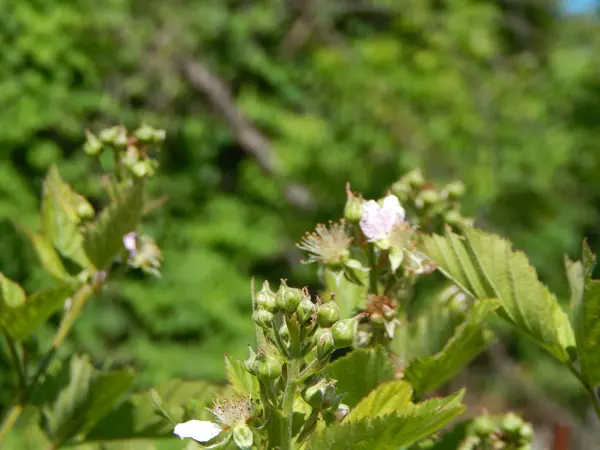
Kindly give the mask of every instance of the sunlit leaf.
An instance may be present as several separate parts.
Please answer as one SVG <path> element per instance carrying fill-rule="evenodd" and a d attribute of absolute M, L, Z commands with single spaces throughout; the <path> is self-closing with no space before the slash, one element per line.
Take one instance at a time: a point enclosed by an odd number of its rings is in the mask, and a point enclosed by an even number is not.
<path fill-rule="evenodd" d="M 234 358 L 230 354 L 225 354 L 225 367 L 227 378 L 229 382 L 235 390 L 241 393 L 246 393 L 258 397 L 259 387 L 257 378 L 251 375 L 245 368 L 242 362 Z"/>

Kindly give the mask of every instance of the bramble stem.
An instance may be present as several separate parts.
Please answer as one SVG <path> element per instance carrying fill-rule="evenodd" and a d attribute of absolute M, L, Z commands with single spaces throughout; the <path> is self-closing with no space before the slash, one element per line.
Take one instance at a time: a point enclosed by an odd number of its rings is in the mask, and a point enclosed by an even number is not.
<path fill-rule="evenodd" d="M 572 363 L 568 363 L 567 365 L 569 369 L 573 374 L 581 383 L 588 394 L 593 408 L 597 417 L 600 419 L 600 404 L 597 396 L 594 391 L 594 387 L 589 385 L 589 384 L 584 378 L 580 372 L 576 369 Z"/>
<path fill-rule="evenodd" d="M 281 450 L 292 450 L 292 436 L 293 414 L 293 410 L 299 372 L 302 361 L 300 358 L 295 358 L 288 363 L 286 384 L 282 404 L 281 435 Z"/>

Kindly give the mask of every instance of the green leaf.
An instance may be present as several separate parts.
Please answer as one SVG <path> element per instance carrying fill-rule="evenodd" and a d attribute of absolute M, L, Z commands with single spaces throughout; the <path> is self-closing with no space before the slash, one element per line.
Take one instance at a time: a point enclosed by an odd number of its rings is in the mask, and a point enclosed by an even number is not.
<path fill-rule="evenodd" d="M 67 184 L 62 179 L 56 167 L 52 166 L 49 171 L 43 185 L 42 204 L 41 210 L 42 234 L 63 256 L 70 259 L 83 267 L 88 267 L 89 263 L 83 249 L 83 238 L 79 229 L 79 225 L 81 221 L 77 208 L 85 204 L 86 200 L 78 194 Z"/>
<path fill-rule="evenodd" d="M 394 380 L 381 384 L 372 391 L 353 408 L 345 419 L 345 421 L 360 421 L 365 419 L 383 416 L 393 413 L 400 414 L 413 405 L 411 400 L 413 392 L 411 385 L 405 381 L 401 380 Z"/>
<path fill-rule="evenodd" d="M 526 256 L 520 251 L 513 251 L 509 242 L 495 235 L 470 228 L 464 228 L 464 238 L 448 231 L 445 236 L 426 236 L 423 240 L 426 253 L 438 264 L 441 271 L 462 289 L 479 299 L 496 298 L 501 304 L 500 315 L 534 340 L 561 361 L 565 362 L 570 360 L 569 350 L 575 346 L 574 334 L 567 316 L 560 306 L 556 298 L 538 279 L 535 270 L 529 263 Z"/>
<path fill-rule="evenodd" d="M 52 442 L 58 447 L 80 434 L 84 434 L 110 412 L 122 398 L 132 385 L 134 377 L 132 371 L 128 369 L 104 373 L 96 373 L 88 357 L 82 356 L 75 356 L 71 359 L 68 369 L 68 377 L 65 376 L 65 369 L 58 375 L 59 379 L 66 382 L 53 402 L 43 408 L 46 432 Z"/>
<path fill-rule="evenodd" d="M 7 278 L 0 271 L 0 321 L 3 320 L 5 313 L 4 311 L 10 308 L 16 308 L 22 306 L 26 300 L 26 294 L 19 284 Z"/>
<path fill-rule="evenodd" d="M 584 241 L 583 252 L 583 261 L 568 266 L 568 273 L 572 296 L 580 296 L 573 301 L 575 334 L 577 343 L 577 352 L 580 362 L 582 375 L 591 386 L 600 385 L 600 327 L 600 280 L 591 280 L 592 271 L 595 264 L 595 258 Z"/>
<path fill-rule="evenodd" d="M 65 300 L 73 293 L 72 288 L 68 286 L 62 286 L 62 287 L 47 289 L 39 291 L 30 296 L 25 302 L 15 307 L 9 307 L 0 305 L 0 326 L 4 328 L 15 340 L 21 340 L 27 337 L 39 326 L 64 305 Z"/>
<path fill-rule="evenodd" d="M 66 282 L 70 282 L 74 279 L 67 271 L 52 244 L 43 236 L 30 231 L 22 227 L 18 227 L 29 239 L 38 257 L 43 268 L 53 277 L 60 281 Z"/>
<path fill-rule="evenodd" d="M 206 409 L 215 397 L 222 396 L 226 391 L 227 387 L 215 385 L 204 381 L 192 381 L 172 380 L 154 389 L 155 394 L 150 391 L 135 393 L 115 410 L 104 417 L 85 437 L 85 441 L 105 441 L 172 437 L 174 424 L 154 412 L 154 396 L 160 397 L 161 406 L 174 422 L 182 422 L 190 419 L 187 412 L 187 407 L 191 401 L 195 403 L 193 418 L 201 420 L 212 420 L 212 416 Z"/>
<path fill-rule="evenodd" d="M 404 371 L 404 377 L 413 387 L 419 396 L 436 389 L 451 378 L 481 352 L 494 338 L 493 332 L 484 328 L 482 324 L 489 314 L 498 308 L 499 304 L 493 300 L 485 300 L 476 302 L 467 315 L 465 321 L 456 328 L 454 335 L 440 352 L 434 355 L 416 359 L 410 362 L 408 366 Z"/>
<path fill-rule="evenodd" d="M 247 371 L 242 362 L 234 358 L 227 353 L 225 356 L 225 367 L 227 379 L 232 386 L 234 390 L 240 393 L 246 393 L 256 397 L 258 397 L 259 391 L 259 386 L 257 378 L 253 376 Z"/>
<path fill-rule="evenodd" d="M 326 428 L 315 436 L 308 444 L 308 450 L 333 450 L 350 448 L 364 450 L 393 450 L 410 445 L 423 438 L 441 429 L 465 411 L 465 407 L 460 403 L 465 391 L 461 391 L 450 397 L 439 399 L 434 399 L 409 407 L 400 414 L 391 414 L 355 421 L 346 421 Z"/>
<path fill-rule="evenodd" d="M 96 220 L 85 228 L 83 245 L 87 256 L 93 265 L 100 270 L 108 266 L 123 248 L 122 240 L 124 235 L 135 230 L 142 216 L 144 203 L 143 198 L 143 181 L 137 180 L 120 192 L 102 212 Z"/>
<path fill-rule="evenodd" d="M 395 371 L 384 348 L 379 347 L 374 349 L 359 349 L 351 351 L 348 355 L 338 359 L 325 367 L 324 372 L 330 373 L 332 377 L 337 380 L 337 391 L 346 394 L 343 401 L 351 407 L 355 405 L 371 391 L 383 382 L 394 378 Z"/>

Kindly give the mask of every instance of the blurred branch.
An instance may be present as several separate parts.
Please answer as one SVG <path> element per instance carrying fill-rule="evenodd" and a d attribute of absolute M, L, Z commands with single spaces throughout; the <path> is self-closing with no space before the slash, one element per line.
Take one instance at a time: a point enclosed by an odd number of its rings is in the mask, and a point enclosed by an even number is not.
<path fill-rule="evenodd" d="M 278 176 L 274 160 L 276 156 L 268 139 L 256 128 L 250 122 L 236 106 L 235 101 L 223 81 L 211 72 L 203 63 L 196 61 L 185 61 L 182 65 L 182 70 L 185 76 L 192 86 L 206 95 L 212 104 L 228 124 L 242 149 L 254 157 L 261 170 L 265 175 Z M 285 187 L 286 191 L 286 198 L 292 205 L 306 209 L 312 206 L 314 200 L 306 187 L 288 182 Z"/>

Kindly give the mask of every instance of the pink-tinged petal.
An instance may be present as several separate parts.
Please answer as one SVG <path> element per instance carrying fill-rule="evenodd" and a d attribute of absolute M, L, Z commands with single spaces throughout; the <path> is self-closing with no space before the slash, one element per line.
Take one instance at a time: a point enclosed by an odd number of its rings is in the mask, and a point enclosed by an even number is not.
<path fill-rule="evenodd" d="M 191 420 L 186 422 L 177 424 L 174 429 L 174 434 L 175 434 L 182 439 L 189 438 L 199 442 L 208 442 L 220 434 L 223 429 L 215 423 L 209 421 Z"/>

